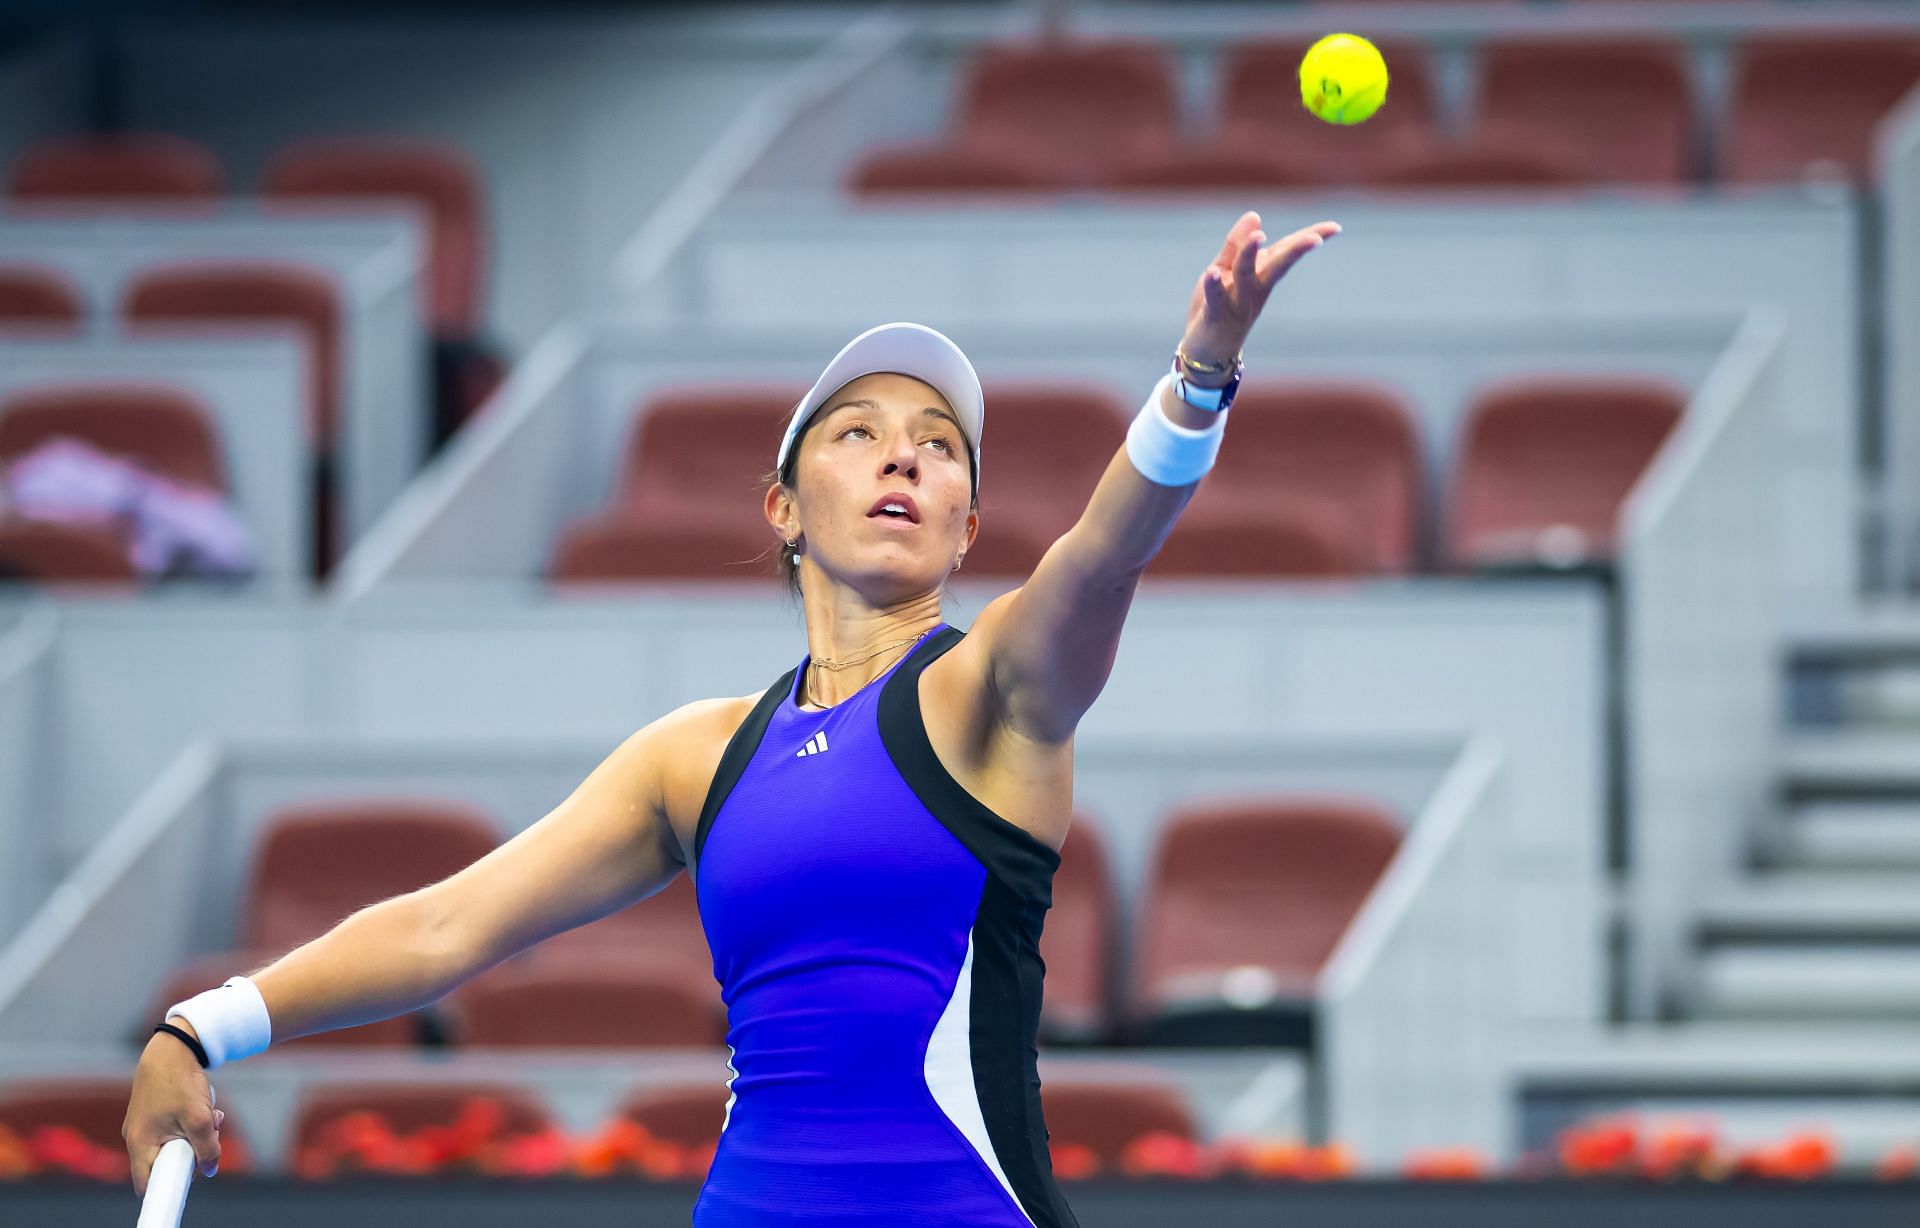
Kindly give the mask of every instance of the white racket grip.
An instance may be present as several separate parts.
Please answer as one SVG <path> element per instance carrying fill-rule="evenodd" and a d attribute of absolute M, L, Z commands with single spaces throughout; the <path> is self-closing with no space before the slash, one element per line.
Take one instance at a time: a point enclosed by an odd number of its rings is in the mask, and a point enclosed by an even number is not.
<path fill-rule="evenodd" d="M 179 1228 L 189 1187 L 195 1166 L 195 1154 L 191 1143 L 183 1138 L 175 1138 L 165 1143 L 159 1152 L 152 1167 L 136 1228 Z"/>

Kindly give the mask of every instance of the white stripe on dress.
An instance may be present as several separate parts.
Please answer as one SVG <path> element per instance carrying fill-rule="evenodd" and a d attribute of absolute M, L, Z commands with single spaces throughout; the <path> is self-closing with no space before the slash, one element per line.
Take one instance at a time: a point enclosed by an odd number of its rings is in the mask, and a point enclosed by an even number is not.
<path fill-rule="evenodd" d="M 932 1034 L 926 1054 L 924 1070 L 927 1084 L 937 1104 L 975 1149 L 1029 1224 L 1033 1223 L 1008 1181 L 991 1143 L 978 1097 L 971 1064 L 970 1027 L 970 1001 L 974 947 L 970 930 L 965 958 L 949 1001 Z"/>

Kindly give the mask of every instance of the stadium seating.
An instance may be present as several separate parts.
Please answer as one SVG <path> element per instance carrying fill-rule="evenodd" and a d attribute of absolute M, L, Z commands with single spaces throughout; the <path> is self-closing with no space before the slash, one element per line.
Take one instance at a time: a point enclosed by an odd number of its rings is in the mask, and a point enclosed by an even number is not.
<path fill-rule="evenodd" d="M 59 436 L 74 436 L 106 452 L 130 457 L 145 468 L 178 480 L 224 491 L 227 485 L 218 433 L 208 410 L 190 392 L 162 386 L 72 384 L 31 389 L 0 397 L 0 466 Z"/>
<path fill-rule="evenodd" d="M 1189 507 L 1149 566 L 1150 574 L 1161 577 L 1318 578 L 1358 577 L 1367 571 L 1361 545 L 1339 510 L 1315 499 L 1275 493 L 1261 500 L 1241 502 L 1215 501 L 1204 507 Z"/>
<path fill-rule="evenodd" d="M 246 261 L 242 262 L 177 264 L 146 270 L 131 281 L 120 307 L 127 324 L 140 328 L 186 325 L 238 328 L 262 325 L 290 325 L 297 328 L 312 346 L 309 440 L 317 447 L 330 448 L 337 435 L 340 416 L 339 307 L 337 289 L 328 275 L 306 266 Z"/>
<path fill-rule="evenodd" d="M 1871 146 L 1875 123 L 1920 82 L 1920 36 L 1903 37 L 1878 32 L 1859 35 L 1756 37 L 1742 46 L 1736 55 L 1728 134 L 1720 177 L 1729 182 L 1746 184 L 1789 182 L 1812 176 L 1865 181 L 1871 172 Z"/>
<path fill-rule="evenodd" d="M 296 328 L 310 346 L 309 398 L 306 431 L 314 453 L 314 574 L 324 574 L 339 552 L 338 528 L 335 524 L 334 458 L 342 417 L 340 311 L 337 289 L 328 274 L 306 266 L 266 261 L 239 261 L 228 263 L 187 263 L 153 268 L 132 279 L 120 309 L 129 326 L 147 332 L 191 327 L 241 330 L 266 325 Z"/>
<path fill-rule="evenodd" d="M 993 411 L 991 461 L 983 461 L 979 491 L 980 532 L 963 565 L 967 574 L 1028 575 L 1046 549 L 1078 520 L 1107 466 L 1124 441 L 1127 422 L 1125 407 L 1104 388 L 1077 383 L 1028 381 L 988 384 L 982 392 Z"/>
<path fill-rule="evenodd" d="M 849 187 L 857 196 L 874 197 L 928 193 L 951 194 L 1047 194 L 1070 189 L 1076 184 L 1044 147 L 1009 133 L 988 132 L 963 141 L 900 144 L 878 147 L 859 157 L 849 177 Z"/>
<path fill-rule="evenodd" d="M 1503 566 L 1538 561 L 1567 563 L 1611 558 L 1615 545 L 1615 524 L 1621 504 L 1685 411 L 1686 393 L 1669 382 L 1651 379 L 1529 377 L 1507 380 L 1482 392 L 1468 412 L 1451 479 L 1446 532 L 1448 561 L 1455 567 Z"/>
<path fill-rule="evenodd" d="M 1071 824 L 1052 885 L 1052 901 L 1040 943 L 1040 955 L 1048 971 L 1040 1024 L 1042 1040 L 1056 1044 L 1105 1040 L 1112 1024 L 1114 945 L 1117 910 L 1109 855 L 1099 830 L 1087 816 L 1076 813 Z"/>
<path fill-rule="evenodd" d="M 982 49 L 963 69 L 955 120 L 949 132 L 934 140 L 875 149 L 857 161 L 848 183 L 860 195 L 1000 191 L 1025 193 L 1083 187 L 1111 181 L 1126 167 L 1173 145 L 1180 126 L 1175 74 L 1162 49 L 1151 43 L 1129 41 L 996 44 Z"/>
<path fill-rule="evenodd" d="M 6 196 L 15 202 L 56 203 L 63 209 L 216 203 L 227 192 L 227 176 L 216 153 L 200 143 L 178 135 L 155 133 L 77 134 L 47 139 L 19 153 L 7 174 Z"/>
<path fill-rule="evenodd" d="M 1122 1076 L 1118 1071 L 1105 1079 L 1080 1078 L 1047 1082 L 1042 1091 L 1043 1109 L 1051 1146 L 1076 1145 L 1090 1149 L 1103 1166 L 1116 1166 L 1129 1143 L 1148 1133 L 1165 1133 L 1187 1139 L 1197 1139 L 1199 1134 L 1194 1115 L 1179 1087 L 1149 1067 L 1141 1067 Z"/>
<path fill-rule="evenodd" d="M 642 1088 L 629 1095 L 621 1104 L 617 1115 L 642 1126 L 655 1137 L 687 1147 L 700 1147 L 717 1141 L 722 1131 L 729 1092 L 722 1081 Z"/>
<path fill-rule="evenodd" d="M 1298 1042 L 1300 1013 L 1313 999 L 1316 976 L 1399 847 L 1401 832 L 1394 820 L 1370 801 L 1341 798 L 1280 798 L 1195 804 L 1179 809 L 1162 828 L 1141 907 L 1134 970 L 1133 1016 L 1147 1040 L 1167 1043 Z"/>
<path fill-rule="evenodd" d="M 336 1084 L 315 1090 L 304 1097 L 295 1113 L 292 1146 L 297 1149 L 319 1144 L 328 1125 L 347 1114 L 363 1111 L 381 1115 L 398 1134 L 409 1134 L 428 1127 L 452 1125 L 467 1101 L 480 1097 L 496 1102 L 503 1111 L 502 1134 L 527 1134 L 540 1132 L 556 1124 L 539 1097 L 512 1086 L 482 1083 L 388 1083 Z"/>
<path fill-rule="evenodd" d="M 1425 133 L 1404 133 L 1391 139 L 1373 168 L 1369 186 L 1388 190 L 1443 191 L 1460 189 L 1541 190 L 1580 188 L 1596 182 L 1603 176 L 1598 165 L 1565 144 L 1554 132 L 1536 125 L 1486 122 L 1459 140 L 1437 140 Z"/>
<path fill-rule="evenodd" d="M 1478 108 L 1480 121 L 1503 125 L 1530 124 L 1551 132 L 1557 140 L 1576 149 L 1608 182 L 1677 183 L 1692 177 L 1692 89 L 1682 47 L 1662 41 L 1499 41 L 1483 50 Z"/>
<path fill-rule="evenodd" d="M 1396 141 L 1422 137 L 1437 125 L 1437 112 L 1430 60 L 1423 46 L 1387 39 L 1376 43 L 1392 68 L 1387 100 L 1372 118 L 1358 126 L 1332 126 L 1314 117 L 1301 106 L 1297 71 L 1308 44 L 1300 40 L 1265 41 L 1242 44 L 1225 53 L 1222 64 L 1214 146 L 1252 157 L 1279 156 L 1305 168 L 1316 183 L 1347 184 L 1367 179 L 1383 154 L 1391 151 Z"/>
<path fill-rule="evenodd" d="M 44 585 L 84 584 L 89 586 L 110 585 L 130 590 L 138 583 L 127 539 L 118 531 L 110 527 L 15 519 L 0 520 L 0 580 L 29 580 Z"/>
<path fill-rule="evenodd" d="M 127 1145 L 121 1131 L 127 1117 L 130 1087 L 127 1077 L 104 1078 L 82 1077 L 26 1080 L 0 1084 L 0 1128 L 26 1140 L 41 1127 L 64 1127 L 77 1131 L 87 1142 L 125 1158 Z M 220 1171 L 224 1174 L 246 1171 L 252 1167 L 249 1144 L 242 1122 L 223 1106 L 224 1117 L 219 1130 L 221 1147 Z M 166 1036 L 167 1043 L 178 1043 Z"/>
<path fill-rule="evenodd" d="M 653 961 L 616 955 L 559 957 L 542 951 L 536 958 L 519 958 L 479 976 L 450 995 L 446 1006 L 459 1044 L 466 1046 L 524 1047 L 659 1046 L 716 1047 L 725 1041 L 725 1010 L 710 969 L 684 961 Z"/>
<path fill-rule="evenodd" d="M 48 269 L 15 265 L 0 266 L 0 329 L 27 326 L 39 329 L 77 330 L 84 320 L 85 308 L 78 291 L 58 272 Z"/>
<path fill-rule="evenodd" d="M 976 139 L 984 134 L 1011 134 L 1043 145 L 1053 159 L 1080 180 L 1092 180 L 1103 166 L 1125 158 L 1137 146 L 1167 139 L 1180 128 L 1174 70 L 1161 47 L 1146 42 L 1110 41 L 994 45 L 984 49 L 969 63 L 961 89 L 959 132 Z"/>
<path fill-rule="evenodd" d="M 447 143 L 386 136 L 333 136 L 296 143 L 277 152 L 269 162 L 263 177 L 262 192 L 277 210 L 314 208 L 334 213 L 399 199 L 425 210 L 428 226 L 425 275 L 422 280 L 422 311 L 434 342 L 434 443 L 444 442 L 500 384 L 506 373 L 506 361 L 482 339 L 490 237 L 481 170 L 464 152 Z"/>
<path fill-rule="evenodd" d="M 1172 560 L 1163 552 L 1152 567 L 1156 574 L 1209 570 L 1209 559 L 1232 553 L 1230 543 L 1216 551 L 1189 544 L 1189 533 L 1213 532 L 1223 520 L 1268 524 L 1275 538 L 1270 559 L 1297 559 L 1293 566 L 1276 567 L 1273 574 L 1406 574 L 1419 563 L 1418 529 L 1424 505 L 1421 449 L 1411 411 L 1394 391 L 1380 386 L 1346 380 L 1250 384 L 1237 397 L 1232 414 L 1233 447 L 1224 448 L 1167 543 Z M 1244 560 L 1228 566 L 1233 573 L 1257 572 L 1252 538 Z M 1275 497 L 1275 491 L 1287 492 L 1294 505 Z"/>
<path fill-rule="evenodd" d="M 273 817 L 258 840 L 245 892 L 241 938 L 247 948 L 287 948 L 316 937 L 359 908 L 440 881 L 486 855 L 498 844 L 497 828 L 489 817 L 459 803 L 432 801 L 350 801 L 303 804 L 286 808 Z"/>
<path fill-rule="evenodd" d="M 294 144 L 275 153 L 263 174 L 262 189 L 267 199 L 282 207 L 298 202 L 350 207 L 357 202 L 402 199 L 425 209 L 429 223 L 425 306 L 434 333 L 442 337 L 470 337 L 481 325 L 488 258 L 488 232 L 482 176 L 470 158 L 448 144 L 386 137 L 330 137 Z"/>

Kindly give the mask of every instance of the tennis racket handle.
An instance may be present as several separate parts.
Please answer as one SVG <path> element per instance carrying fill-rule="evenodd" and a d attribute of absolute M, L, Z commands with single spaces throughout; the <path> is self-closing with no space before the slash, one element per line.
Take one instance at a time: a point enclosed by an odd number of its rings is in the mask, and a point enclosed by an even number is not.
<path fill-rule="evenodd" d="M 157 1155 L 150 1173 L 137 1228 L 179 1228 L 195 1163 L 195 1156 L 191 1142 L 183 1138 L 175 1138 L 164 1144 Z"/>

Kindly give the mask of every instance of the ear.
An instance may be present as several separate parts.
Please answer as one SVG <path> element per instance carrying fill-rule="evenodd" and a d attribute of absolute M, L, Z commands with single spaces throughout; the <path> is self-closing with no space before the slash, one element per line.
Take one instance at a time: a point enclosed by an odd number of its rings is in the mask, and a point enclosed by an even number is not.
<path fill-rule="evenodd" d="M 977 508 L 969 510 L 966 526 L 963 548 L 963 553 L 971 550 L 978 535 L 980 520 Z"/>
<path fill-rule="evenodd" d="M 776 482 L 769 486 L 764 497 L 764 512 L 769 523 L 780 535 L 783 540 L 799 538 L 801 530 L 796 505 L 791 494 L 783 484 Z"/>

